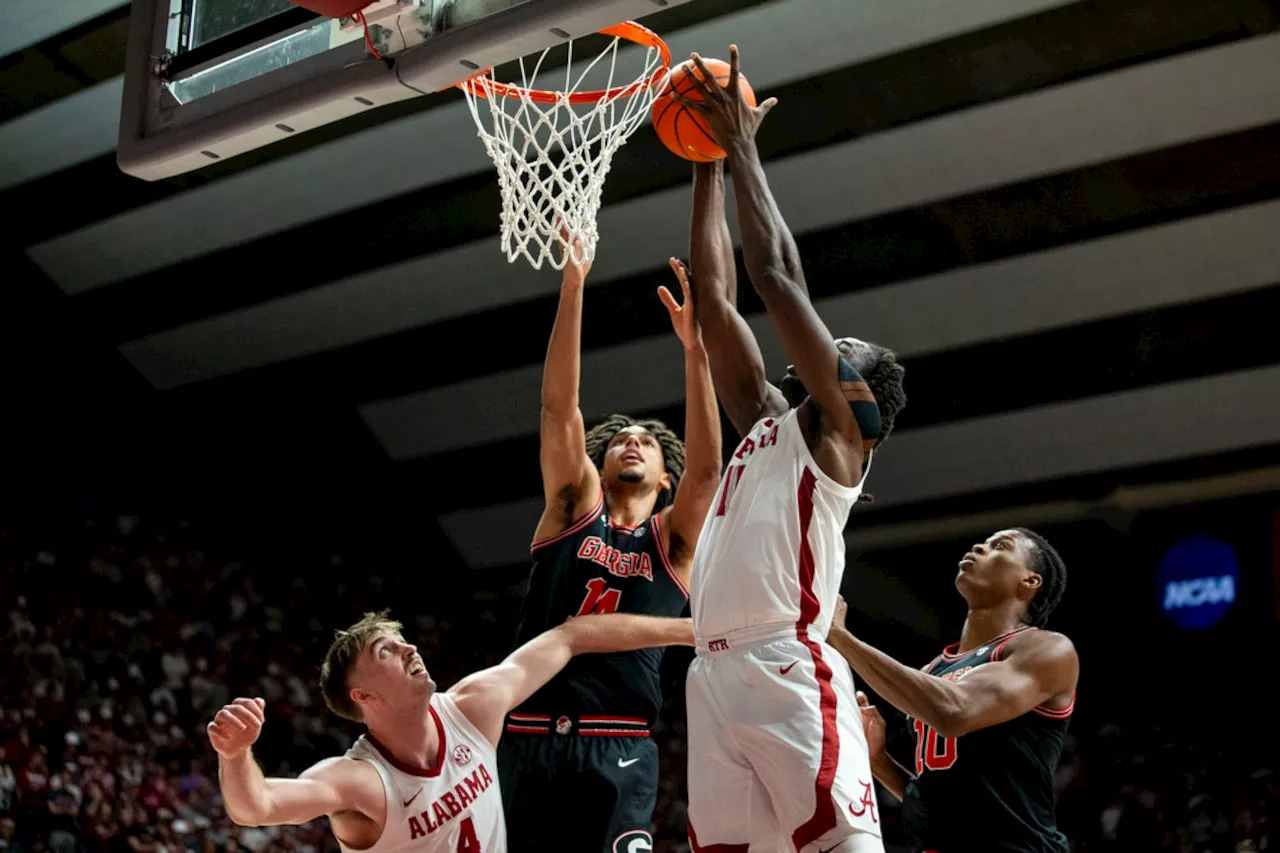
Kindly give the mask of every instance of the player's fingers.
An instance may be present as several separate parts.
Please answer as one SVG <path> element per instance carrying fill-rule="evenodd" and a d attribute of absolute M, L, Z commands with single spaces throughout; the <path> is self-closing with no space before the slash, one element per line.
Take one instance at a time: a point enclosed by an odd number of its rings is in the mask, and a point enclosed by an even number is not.
<path fill-rule="evenodd" d="M 692 296 L 691 285 L 687 275 L 679 275 L 678 279 L 681 285 L 683 300 L 683 304 L 690 304 L 692 301 Z"/>
<path fill-rule="evenodd" d="M 261 700 L 248 698 L 239 698 L 234 701 L 234 705 L 247 711 L 260 723 L 266 719 L 263 710 L 264 704 L 259 704 Z"/>
<path fill-rule="evenodd" d="M 860 707 L 865 708 L 869 707 L 869 700 L 865 693 L 861 691 L 856 691 L 855 696 L 857 702 Z"/>
<path fill-rule="evenodd" d="M 684 95 L 672 90 L 671 95 L 673 101 L 696 114 L 705 118 L 708 114 L 708 106 L 705 100 L 696 100 L 690 99 Z"/>
<path fill-rule="evenodd" d="M 246 730 L 253 730 L 260 727 L 260 721 L 247 709 L 242 706 L 234 705 L 229 708 L 236 720 L 240 722 Z"/>
<path fill-rule="evenodd" d="M 683 287 L 687 288 L 687 269 L 682 261 L 674 257 L 669 259 L 669 263 L 677 279 L 681 283 Z"/>
<path fill-rule="evenodd" d="M 779 100 L 775 97 L 770 97 L 762 103 L 758 105 L 757 110 L 762 116 L 767 115 L 777 104 Z"/>
<path fill-rule="evenodd" d="M 730 72 L 727 90 L 731 98 L 740 97 L 739 91 L 739 52 L 736 45 L 730 45 Z"/>
<path fill-rule="evenodd" d="M 236 717 L 231 710 L 231 706 L 225 706 L 215 717 L 215 722 L 219 724 L 224 728 L 231 732 L 242 731 L 247 728 L 246 724 Z"/>
<path fill-rule="evenodd" d="M 679 313 L 680 307 L 671 293 L 665 286 L 658 287 L 658 294 L 660 299 L 673 317 Z"/>
<path fill-rule="evenodd" d="M 691 56 L 700 75 L 686 75 L 686 78 L 691 78 L 692 84 L 698 88 L 706 98 L 715 97 L 715 89 L 721 88 L 714 85 L 715 76 L 709 69 L 700 55 L 695 52 Z"/>

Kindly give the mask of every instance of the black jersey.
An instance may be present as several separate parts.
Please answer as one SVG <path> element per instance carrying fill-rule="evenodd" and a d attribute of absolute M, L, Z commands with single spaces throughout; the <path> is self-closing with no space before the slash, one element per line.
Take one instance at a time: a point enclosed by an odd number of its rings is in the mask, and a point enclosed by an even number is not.
<path fill-rule="evenodd" d="M 632 530 L 610 522 L 602 495 L 595 508 L 558 535 L 532 543 L 532 576 L 522 612 L 517 641 L 520 645 L 576 615 L 619 612 L 671 617 L 681 616 L 689 594 L 673 570 L 662 541 L 661 517 L 656 514 Z M 564 670 L 518 708 L 512 722 L 550 715 L 553 722 L 564 715 L 586 729 L 593 717 L 610 717 L 653 722 L 662 704 L 659 670 L 664 649 L 656 648 L 623 653 L 586 655 L 573 658 Z"/>
<path fill-rule="evenodd" d="M 943 738 L 920 720 L 908 718 L 914 729 L 916 743 L 914 777 L 907 785 L 903 803 L 905 827 L 917 849 L 950 853 L 1068 853 L 1067 838 L 1057 829 L 1052 783 L 1075 700 L 1065 709 L 1038 708 L 1011 720 L 955 738 Z M 975 667 L 999 660 L 1005 644 L 1025 627 L 964 654 L 956 654 L 957 644 L 951 646 L 924 668 L 924 672 L 950 680 L 958 680 Z"/>

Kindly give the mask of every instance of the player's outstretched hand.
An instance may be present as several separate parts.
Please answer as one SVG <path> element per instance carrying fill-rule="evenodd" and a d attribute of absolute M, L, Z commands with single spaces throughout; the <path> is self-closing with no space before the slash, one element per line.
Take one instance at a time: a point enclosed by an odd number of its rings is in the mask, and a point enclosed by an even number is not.
<path fill-rule="evenodd" d="M 864 692 L 858 690 L 855 695 L 860 710 L 870 758 L 873 765 L 885 754 L 885 736 L 886 726 L 885 721 L 876 706 L 870 704 L 868 698 Z"/>
<path fill-rule="evenodd" d="M 658 291 L 659 297 L 669 312 L 673 328 L 686 350 L 697 348 L 701 341 L 701 334 L 696 320 L 687 269 L 681 261 L 675 258 L 670 258 L 669 263 L 681 286 L 682 294 L 682 302 L 678 302 L 666 286 L 659 286 Z"/>
<path fill-rule="evenodd" d="M 572 253 L 562 247 L 561 251 L 568 255 L 563 271 L 563 278 L 565 283 L 583 284 L 592 267 L 593 259 L 585 259 L 583 245 L 580 238 L 570 239 L 568 229 L 562 225 L 560 232 L 562 238 L 566 244 L 572 246 Z M 575 255 L 584 259 L 581 263 L 574 261 Z"/>
<path fill-rule="evenodd" d="M 734 140 L 753 140 L 760 124 L 768 113 L 777 104 L 777 99 L 772 97 L 753 107 L 743 99 L 739 86 L 739 53 L 736 45 L 730 45 L 730 75 L 727 85 L 723 87 L 715 83 L 715 76 L 707 67 L 699 54 L 693 53 L 691 57 L 701 76 L 690 74 L 687 78 L 702 96 L 702 100 L 693 100 L 672 91 L 673 99 L 704 117 L 717 143 L 728 151 Z"/>
<path fill-rule="evenodd" d="M 221 757 L 228 759 L 237 758 L 245 753 L 259 737 L 265 717 L 264 712 L 265 703 L 263 699 L 238 698 L 233 702 L 223 707 L 207 727 L 208 736 L 213 747 Z"/>

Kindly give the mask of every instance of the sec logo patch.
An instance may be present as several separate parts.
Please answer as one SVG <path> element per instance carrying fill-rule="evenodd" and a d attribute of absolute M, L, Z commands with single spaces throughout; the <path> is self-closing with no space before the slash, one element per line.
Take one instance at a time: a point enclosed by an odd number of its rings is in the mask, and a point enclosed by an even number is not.
<path fill-rule="evenodd" d="M 472 761 L 472 753 L 469 747 L 465 745 L 458 745 L 453 749 L 452 756 L 454 762 L 460 766 L 464 766 Z"/>

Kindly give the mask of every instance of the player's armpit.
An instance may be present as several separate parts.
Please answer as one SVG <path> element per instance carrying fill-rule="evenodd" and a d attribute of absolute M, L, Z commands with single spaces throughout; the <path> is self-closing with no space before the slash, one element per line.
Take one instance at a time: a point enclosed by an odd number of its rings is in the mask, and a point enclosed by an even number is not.
<path fill-rule="evenodd" d="M 1028 631 L 1011 641 L 1003 659 L 978 666 L 953 683 L 954 699 L 949 710 L 934 728 L 942 737 L 957 737 L 1016 718 L 1059 696 L 1069 695 L 1074 691 L 1079 672 L 1078 656 L 1072 642 L 1063 635 L 1045 631 Z"/>

